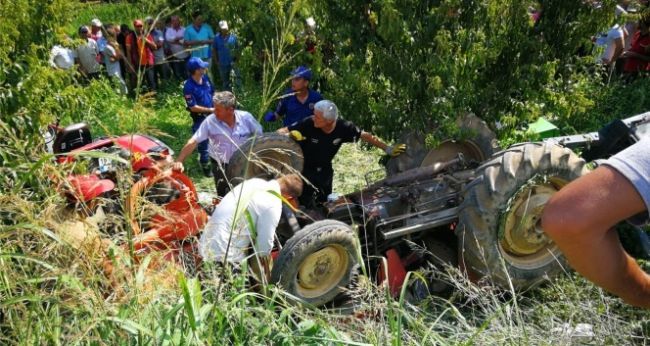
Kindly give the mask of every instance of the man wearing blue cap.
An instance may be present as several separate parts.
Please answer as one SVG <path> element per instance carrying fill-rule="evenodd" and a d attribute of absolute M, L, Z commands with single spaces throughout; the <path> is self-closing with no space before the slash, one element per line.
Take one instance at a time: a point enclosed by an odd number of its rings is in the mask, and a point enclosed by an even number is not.
<path fill-rule="evenodd" d="M 275 112 L 271 111 L 267 112 L 264 116 L 264 120 L 270 122 L 282 118 L 284 126 L 288 126 L 313 115 L 314 109 L 314 105 L 323 98 L 319 93 L 313 90 L 309 89 L 309 84 L 312 77 L 311 70 L 304 66 L 299 66 L 291 72 L 291 88 L 287 90 L 278 103 Z"/>
<path fill-rule="evenodd" d="M 197 131 L 206 117 L 214 112 L 213 101 L 214 88 L 209 78 L 205 73 L 209 64 L 197 57 L 193 57 L 188 60 L 187 67 L 190 77 L 184 82 L 184 96 L 186 103 L 186 108 L 190 113 L 192 120 L 192 134 Z M 203 172 L 206 177 L 211 177 L 213 173 L 209 165 L 210 159 L 208 152 L 208 140 L 202 140 L 198 145 L 199 159 Z"/>

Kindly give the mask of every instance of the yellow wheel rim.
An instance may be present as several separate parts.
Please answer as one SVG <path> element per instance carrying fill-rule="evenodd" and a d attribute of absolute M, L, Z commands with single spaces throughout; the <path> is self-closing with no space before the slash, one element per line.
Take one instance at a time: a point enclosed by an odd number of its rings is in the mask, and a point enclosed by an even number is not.
<path fill-rule="evenodd" d="M 560 190 L 563 186 L 567 184 L 566 180 L 557 177 L 553 177 L 544 182 L 536 183 L 530 185 L 522 189 L 514 196 L 509 209 L 505 215 L 503 231 L 500 241 L 502 249 L 512 258 L 519 259 L 526 263 L 526 258 L 534 261 L 537 255 L 544 256 L 548 254 L 545 250 L 556 247 L 545 234 L 541 226 L 541 218 L 544 207 L 553 194 Z"/>
<path fill-rule="evenodd" d="M 297 277 L 297 292 L 302 296 L 306 298 L 313 298 L 321 296 L 335 287 L 341 281 L 348 271 L 349 259 L 347 252 L 344 247 L 334 244 L 325 247 L 307 256 L 299 266 Z"/>

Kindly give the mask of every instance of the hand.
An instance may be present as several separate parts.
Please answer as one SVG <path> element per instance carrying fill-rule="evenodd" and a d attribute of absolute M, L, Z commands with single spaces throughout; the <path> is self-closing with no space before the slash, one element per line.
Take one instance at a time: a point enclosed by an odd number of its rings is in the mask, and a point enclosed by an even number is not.
<path fill-rule="evenodd" d="M 181 162 L 176 161 L 172 163 L 172 170 L 182 172 L 184 171 L 184 167 L 182 162 Z"/>
<path fill-rule="evenodd" d="M 293 130 L 289 132 L 289 136 L 293 139 L 298 142 L 303 141 L 306 139 L 300 132 L 296 130 Z"/>
<path fill-rule="evenodd" d="M 265 121 L 270 122 L 275 121 L 276 119 L 276 117 L 275 112 L 271 111 L 269 111 L 265 113 L 263 118 L 264 118 Z"/>
<path fill-rule="evenodd" d="M 397 144 L 399 145 L 391 146 L 387 146 L 384 150 L 386 154 L 392 157 L 396 157 L 400 155 L 406 151 L 406 145 L 404 144 Z"/>

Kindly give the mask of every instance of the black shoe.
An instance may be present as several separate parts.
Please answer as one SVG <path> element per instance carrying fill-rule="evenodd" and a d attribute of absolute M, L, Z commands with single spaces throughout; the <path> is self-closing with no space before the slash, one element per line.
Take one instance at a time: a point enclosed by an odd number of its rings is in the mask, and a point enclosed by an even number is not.
<path fill-rule="evenodd" d="M 206 164 L 201 164 L 204 176 L 207 177 L 213 177 L 213 173 L 211 167 L 209 163 L 204 163 Z"/>

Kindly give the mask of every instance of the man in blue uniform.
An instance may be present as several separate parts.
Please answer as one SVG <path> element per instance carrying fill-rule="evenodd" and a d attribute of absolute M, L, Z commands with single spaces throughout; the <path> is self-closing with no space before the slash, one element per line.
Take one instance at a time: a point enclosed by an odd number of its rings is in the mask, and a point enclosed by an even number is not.
<path fill-rule="evenodd" d="M 205 118 L 214 112 L 213 101 L 214 87 L 205 72 L 209 64 L 197 57 L 191 57 L 187 64 L 187 69 L 190 74 L 190 78 L 185 81 L 184 88 L 184 96 L 186 103 L 186 108 L 190 113 L 192 120 L 192 134 L 198 130 Z M 203 140 L 198 145 L 199 159 L 203 172 L 206 177 L 211 177 L 213 173 L 209 165 L 210 159 L 208 152 L 208 140 Z"/>
<path fill-rule="evenodd" d="M 312 77 L 311 70 L 304 66 L 299 66 L 291 72 L 291 86 L 282 97 L 276 108 L 275 112 L 271 111 L 267 112 L 264 117 L 265 121 L 274 121 L 282 117 L 284 127 L 288 126 L 313 115 L 314 109 L 314 105 L 319 101 L 323 99 L 319 93 L 313 90 L 309 89 L 309 84 Z"/>
<path fill-rule="evenodd" d="M 214 50 L 213 56 L 216 57 L 216 61 L 218 65 L 220 77 L 224 90 L 232 91 L 231 80 L 231 71 L 234 71 L 237 87 L 240 87 L 239 72 L 235 65 L 238 55 L 238 44 L 237 37 L 229 31 L 228 23 L 224 20 L 220 20 L 219 25 L 220 33 L 214 37 L 213 52 Z"/>

